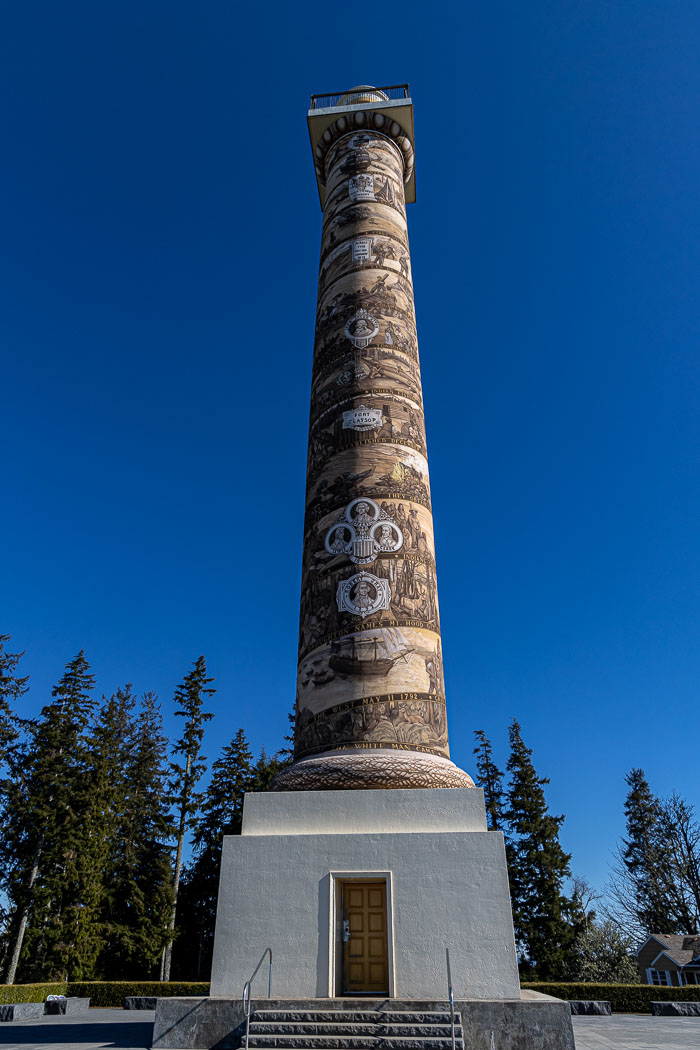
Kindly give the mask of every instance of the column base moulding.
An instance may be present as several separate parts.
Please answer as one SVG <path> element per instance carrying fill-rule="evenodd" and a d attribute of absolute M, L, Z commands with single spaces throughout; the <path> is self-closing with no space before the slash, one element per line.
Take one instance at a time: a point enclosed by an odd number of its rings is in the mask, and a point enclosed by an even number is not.
<path fill-rule="evenodd" d="M 471 788 L 475 786 L 472 778 L 448 759 L 428 754 L 387 749 L 326 752 L 325 753 L 296 761 L 276 777 L 273 786 L 274 791 L 309 791 L 329 789 L 380 789 L 385 790 L 419 788 Z"/>

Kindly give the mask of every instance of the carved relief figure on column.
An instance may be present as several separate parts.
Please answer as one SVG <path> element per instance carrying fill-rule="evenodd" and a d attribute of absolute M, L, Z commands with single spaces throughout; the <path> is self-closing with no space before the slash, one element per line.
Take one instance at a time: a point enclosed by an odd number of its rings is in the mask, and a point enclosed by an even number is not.
<path fill-rule="evenodd" d="M 370 108 L 352 104 L 324 130 L 315 151 L 319 184 L 323 187 L 324 211 L 310 416 L 300 620 L 294 764 L 277 778 L 277 790 L 334 787 L 472 786 L 472 780 L 449 760 L 432 519 L 404 189 L 413 172 L 413 145 L 403 126 L 386 116 L 381 102 Z"/>

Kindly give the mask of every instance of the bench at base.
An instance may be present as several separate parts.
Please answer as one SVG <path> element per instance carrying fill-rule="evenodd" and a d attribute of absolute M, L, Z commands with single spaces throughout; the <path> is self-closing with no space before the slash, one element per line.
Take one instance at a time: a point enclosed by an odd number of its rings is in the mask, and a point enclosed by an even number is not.
<path fill-rule="evenodd" d="M 4 1004 L 0 1005 L 0 1022 L 40 1018 L 44 1015 L 44 1002 L 23 1002 L 25 1003 Z"/>
<path fill-rule="evenodd" d="M 651 1011 L 653 1016 L 700 1016 L 700 1001 L 651 1001 Z"/>
<path fill-rule="evenodd" d="M 611 1016 L 611 1002 L 599 1000 L 569 1000 L 572 1015 L 586 1015 Z"/>
<path fill-rule="evenodd" d="M 90 1005 L 90 998 L 70 997 L 63 999 L 57 999 L 45 1002 L 45 1013 L 53 1015 L 70 1015 L 87 1012 Z"/>

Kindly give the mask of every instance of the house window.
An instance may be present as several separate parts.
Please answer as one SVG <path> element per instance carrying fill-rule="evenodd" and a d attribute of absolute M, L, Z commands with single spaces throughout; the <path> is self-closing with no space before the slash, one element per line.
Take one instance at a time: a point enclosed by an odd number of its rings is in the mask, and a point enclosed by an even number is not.
<path fill-rule="evenodd" d="M 671 980 L 669 971 L 652 969 L 648 969 L 648 973 L 649 983 L 659 986 L 671 986 Z"/>
<path fill-rule="evenodd" d="M 700 984 L 700 972 L 696 971 L 684 971 L 684 983 L 687 985 Z"/>

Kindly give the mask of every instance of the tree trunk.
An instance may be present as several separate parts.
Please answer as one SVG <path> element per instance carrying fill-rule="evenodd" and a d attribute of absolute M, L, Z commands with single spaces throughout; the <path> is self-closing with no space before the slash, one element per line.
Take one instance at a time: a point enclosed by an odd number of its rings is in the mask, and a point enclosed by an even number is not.
<path fill-rule="evenodd" d="M 186 796 L 182 802 L 178 834 L 176 858 L 173 887 L 173 900 L 169 924 L 169 938 L 165 946 L 161 962 L 161 981 L 166 982 L 170 980 L 170 976 L 172 957 L 172 947 L 176 922 L 177 902 L 182 863 L 183 848 L 186 825 L 186 815 L 188 800 Z M 191 759 L 188 755 L 186 767 L 185 784 L 189 781 Z"/>
<path fill-rule="evenodd" d="M 31 900 L 31 893 L 38 874 L 40 858 L 44 840 L 42 835 L 37 845 L 28 882 L 26 900 L 20 912 L 20 919 L 5 980 L 6 985 L 13 985 L 20 957 L 28 919 L 29 908 Z"/>

